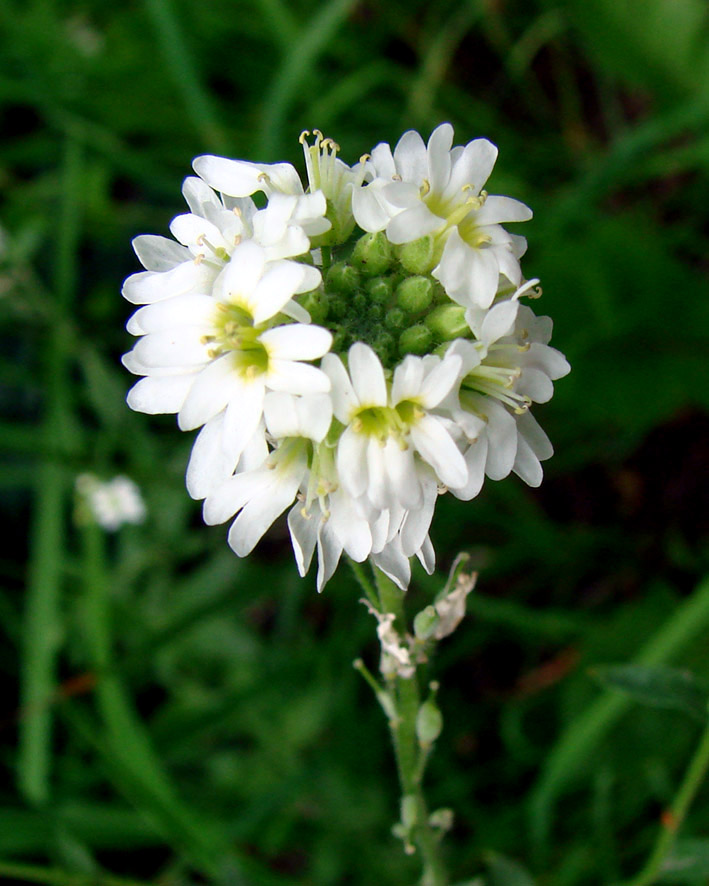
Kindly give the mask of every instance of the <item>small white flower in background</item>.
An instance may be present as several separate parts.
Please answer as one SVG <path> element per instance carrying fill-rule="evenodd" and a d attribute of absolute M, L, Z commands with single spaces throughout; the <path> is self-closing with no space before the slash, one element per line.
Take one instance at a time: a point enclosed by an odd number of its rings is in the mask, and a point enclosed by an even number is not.
<path fill-rule="evenodd" d="M 172 220 L 173 239 L 149 235 L 137 236 L 133 246 L 146 270 L 127 278 L 122 294 L 139 307 L 127 325 L 138 341 L 123 363 L 141 378 L 128 394 L 129 406 L 145 413 L 176 413 L 182 430 L 200 429 L 187 469 L 187 489 L 194 498 L 203 500 L 206 523 L 232 521 L 227 540 L 239 557 L 249 553 L 278 516 L 286 511 L 298 571 L 305 576 L 317 551 L 319 591 L 333 574 L 343 553 L 359 562 L 369 559 L 403 589 L 409 584 L 413 555 L 432 573 L 436 557 L 428 534 L 438 496 L 449 490 L 465 501 L 477 495 L 486 477 L 499 480 L 513 471 L 532 487 L 542 482 L 541 462 L 552 454 L 551 444 L 529 410 L 552 397 L 553 382 L 570 371 L 564 356 L 549 346 L 551 319 L 537 317 L 521 299 L 540 296 L 536 280 L 525 281 L 519 264 L 527 242 L 500 225 L 531 219 L 531 211 L 514 198 L 489 196 L 483 189 L 498 152 L 485 138 L 454 148 L 452 126 L 442 123 L 425 144 L 418 133 L 406 132 L 393 151 L 383 143 L 351 167 L 338 158 L 339 146 L 316 130 L 301 136 L 307 176 L 306 184 L 289 163 L 262 164 L 205 155 L 193 161 L 198 177 L 187 177 L 183 190 L 190 211 Z M 267 199 L 260 210 L 250 197 L 258 191 Z"/>
<path fill-rule="evenodd" d="M 75 485 L 77 493 L 93 519 L 99 526 L 108 531 L 115 531 L 125 524 L 139 524 L 145 521 L 146 508 L 138 486 L 126 476 L 119 475 L 108 481 L 101 481 L 96 475 L 84 473 L 76 477 Z"/>

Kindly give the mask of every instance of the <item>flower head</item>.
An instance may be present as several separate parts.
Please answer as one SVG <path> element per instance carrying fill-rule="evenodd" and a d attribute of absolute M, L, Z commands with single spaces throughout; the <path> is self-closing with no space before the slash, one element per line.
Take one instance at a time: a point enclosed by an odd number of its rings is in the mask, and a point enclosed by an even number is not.
<path fill-rule="evenodd" d="M 513 471 L 532 486 L 541 482 L 541 462 L 552 454 L 551 445 L 529 410 L 552 397 L 553 383 L 570 368 L 561 354 L 549 346 L 551 320 L 537 317 L 522 300 L 540 294 L 536 280 L 524 281 L 520 266 L 525 240 L 502 229 L 502 223 L 528 220 L 532 213 L 516 199 L 488 196 L 483 189 L 498 152 L 485 138 L 454 148 L 452 126 L 443 123 L 425 144 L 416 132 L 407 132 L 393 150 L 383 143 L 351 167 L 338 158 L 339 147 L 317 130 L 301 135 L 307 178 L 305 185 L 289 163 L 261 164 L 206 155 L 193 161 L 198 177 L 187 178 L 183 191 L 190 211 L 172 220 L 172 239 L 147 235 L 136 238 L 133 245 L 146 270 L 127 278 L 122 294 L 138 307 L 127 327 L 139 339 L 123 363 L 141 378 L 128 394 L 129 405 L 143 412 L 174 412 L 183 431 L 200 428 L 187 469 L 187 487 L 192 497 L 203 500 L 206 523 L 231 522 L 227 540 L 239 557 L 249 553 L 278 516 L 286 511 L 297 568 L 303 576 L 317 553 L 319 590 L 334 572 L 343 553 L 358 562 L 368 559 L 405 589 L 415 555 L 430 573 L 436 563 L 429 532 L 438 496 L 449 490 L 466 501 L 478 494 L 485 477 L 498 480 Z M 267 203 L 259 209 L 250 197 L 260 191 Z"/>

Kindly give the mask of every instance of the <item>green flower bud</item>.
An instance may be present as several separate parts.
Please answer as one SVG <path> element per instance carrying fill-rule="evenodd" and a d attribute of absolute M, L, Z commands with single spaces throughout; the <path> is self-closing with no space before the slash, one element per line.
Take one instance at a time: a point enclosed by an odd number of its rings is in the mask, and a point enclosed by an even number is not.
<path fill-rule="evenodd" d="M 399 249 L 399 259 L 403 267 L 411 273 L 418 274 L 423 274 L 429 272 L 433 267 L 435 263 L 434 258 L 434 247 L 433 238 L 430 234 L 426 236 L 402 245 Z"/>
<path fill-rule="evenodd" d="M 384 315 L 384 308 L 382 305 L 375 303 L 370 303 L 366 308 L 367 314 L 370 319 L 375 320 L 380 320 Z"/>
<path fill-rule="evenodd" d="M 417 614 L 414 619 L 414 632 L 417 639 L 426 640 L 433 634 L 440 619 L 434 607 L 430 604 Z"/>
<path fill-rule="evenodd" d="M 351 343 L 351 336 L 343 328 L 333 334 L 333 341 L 331 349 L 333 353 L 343 353 L 347 351 Z"/>
<path fill-rule="evenodd" d="M 440 711 L 432 698 L 428 698 L 420 707 L 416 719 L 416 733 L 420 744 L 425 747 L 429 746 L 437 739 L 441 732 L 443 727 L 443 719 Z"/>
<path fill-rule="evenodd" d="M 350 308 L 350 304 L 347 299 L 342 294 L 328 297 L 328 314 L 335 318 L 342 319 L 348 312 Z"/>
<path fill-rule="evenodd" d="M 465 319 L 465 309 L 460 305 L 449 303 L 434 308 L 427 316 L 424 321 L 427 327 L 440 338 L 447 341 L 470 335 L 470 329 Z"/>
<path fill-rule="evenodd" d="M 450 299 L 441 283 L 437 280 L 433 280 L 433 302 L 435 305 L 442 304 L 450 304 Z"/>
<path fill-rule="evenodd" d="M 359 273 L 357 269 L 343 260 L 332 265 L 325 276 L 326 289 L 344 295 L 349 295 L 355 292 L 359 286 Z"/>
<path fill-rule="evenodd" d="M 428 352 L 433 339 L 433 335 L 430 329 L 426 326 L 422 324 L 418 324 L 405 330 L 399 338 L 399 349 L 402 355 L 411 354 L 422 355 Z"/>
<path fill-rule="evenodd" d="M 390 243 L 383 232 L 367 233 L 358 240 L 352 252 L 351 261 L 355 267 L 359 269 L 363 275 L 370 277 L 379 275 L 388 270 L 392 262 L 392 248 Z"/>
<path fill-rule="evenodd" d="M 373 348 L 380 358 L 385 366 L 395 354 L 396 342 L 395 338 L 389 333 L 382 331 L 376 337 L 372 344 Z"/>
<path fill-rule="evenodd" d="M 372 302 L 380 304 L 389 304 L 393 296 L 393 282 L 391 277 L 374 277 L 366 281 L 365 286 L 365 290 L 368 294 Z"/>
<path fill-rule="evenodd" d="M 328 301 L 321 290 L 314 290 L 299 297 L 299 303 L 309 312 L 312 322 L 316 324 L 322 324 L 327 318 L 329 306 Z"/>
<path fill-rule="evenodd" d="M 433 287 L 432 282 L 429 278 L 421 276 L 413 276 L 405 279 L 399 284 L 396 290 L 396 296 L 398 305 L 404 310 L 410 313 L 418 313 L 428 308 L 432 302 L 433 292 Z"/>
<path fill-rule="evenodd" d="M 418 818 L 418 804 L 417 797 L 412 794 L 405 794 L 401 800 L 401 823 L 405 831 L 409 832 L 417 824 Z"/>
<path fill-rule="evenodd" d="M 363 313 L 367 311 L 369 307 L 369 301 L 365 293 L 361 292 L 357 292 L 353 297 L 351 303 L 354 310 L 358 313 Z"/>
<path fill-rule="evenodd" d="M 408 321 L 405 312 L 398 308 L 397 306 L 388 311 L 384 319 L 385 326 L 392 330 L 402 329 Z"/>

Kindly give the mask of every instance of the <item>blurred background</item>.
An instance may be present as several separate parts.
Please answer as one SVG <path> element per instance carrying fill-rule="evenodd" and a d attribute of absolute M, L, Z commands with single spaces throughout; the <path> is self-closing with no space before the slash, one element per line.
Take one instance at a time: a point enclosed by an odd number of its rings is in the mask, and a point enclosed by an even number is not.
<path fill-rule="evenodd" d="M 635 660 L 688 667 L 709 678 L 708 513 L 709 343 L 709 9 L 703 0 L 203 0 L 148 0 L 109 4 L 94 0 L 6 0 L 0 7 L 0 400 L 1 404 L 0 674 L 8 692 L 0 710 L 0 877 L 16 882 L 116 886 L 207 883 L 253 886 L 406 886 L 418 870 L 390 833 L 399 796 L 384 718 L 351 663 L 360 654 L 376 666 L 372 624 L 345 564 L 321 596 L 297 575 L 283 524 L 243 562 L 226 548 L 224 527 L 205 527 L 183 484 L 192 435 L 178 433 L 173 418 L 132 414 L 123 401 L 132 379 L 118 361 L 132 343 L 123 326 L 132 309 L 120 296 L 121 280 L 139 268 L 129 242 L 138 233 L 168 233 L 193 156 L 207 152 L 261 161 L 302 161 L 298 133 L 317 126 L 339 143 L 348 162 L 413 126 L 426 136 L 442 120 L 454 123 L 457 144 L 485 135 L 501 148 L 489 191 L 515 196 L 534 208 L 524 272 L 541 278 L 545 296 L 533 308 L 554 318 L 554 340 L 573 365 L 551 403 L 534 411 L 557 448 L 540 490 L 514 479 L 488 484 L 475 502 L 440 499 L 432 532 L 441 570 L 434 580 L 419 574 L 410 593 L 418 609 L 439 586 L 456 553 L 466 550 L 481 574 L 466 620 L 433 663 L 446 725 L 427 777 L 430 802 L 457 812 L 446 850 L 454 880 L 485 873 L 491 886 L 532 883 L 521 867 L 500 864 L 498 854 L 525 866 L 540 885 L 569 886 L 617 882 L 641 867 L 701 729 L 681 711 L 648 709 L 598 687 L 593 667 Z M 74 479 L 83 472 L 130 475 L 145 496 L 148 519 L 110 535 L 77 520 Z M 709 785 L 698 795 L 683 833 L 709 856 Z M 696 869 L 665 875 L 664 883 L 709 883 Z"/>

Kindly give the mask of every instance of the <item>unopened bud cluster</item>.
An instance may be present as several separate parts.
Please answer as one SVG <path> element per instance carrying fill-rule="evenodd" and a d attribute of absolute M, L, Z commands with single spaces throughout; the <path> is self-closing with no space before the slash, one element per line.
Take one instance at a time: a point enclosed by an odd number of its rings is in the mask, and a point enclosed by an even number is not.
<path fill-rule="evenodd" d="M 307 181 L 289 163 L 261 164 L 207 155 L 193 161 L 197 176 L 186 178 L 183 191 L 189 210 L 171 221 L 172 239 L 150 235 L 137 236 L 133 245 L 145 270 L 126 279 L 122 294 L 138 307 L 127 327 L 139 339 L 123 363 L 141 378 L 128 394 L 129 405 L 146 413 L 176 413 L 181 430 L 200 429 L 187 470 L 188 492 L 204 502 L 204 519 L 210 524 L 233 520 L 227 540 L 238 556 L 246 555 L 285 509 L 298 570 L 305 575 L 317 551 L 319 589 L 331 577 L 343 552 L 359 563 L 368 558 L 404 589 L 409 583 L 412 555 L 432 572 L 435 558 L 428 532 L 438 495 L 448 490 L 465 501 L 477 495 L 486 476 L 497 481 L 513 471 L 532 486 L 542 482 L 541 462 L 552 454 L 551 445 L 529 410 L 552 397 L 553 382 L 570 368 L 561 354 L 549 346 L 551 320 L 536 316 L 522 300 L 540 295 L 536 280 L 525 280 L 520 264 L 527 242 L 501 225 L 531 219 L 531 211 L 516 199 L 488 194 L 484 189 L 498 150 L 484 138 L 453 148 L 453 127 L 442 123 L 425 144 L 418 132 L 406 132 L 393 150 L 382 142 L 351 167 L 338 158 L 338 145 L 317 131 L 301 135 Z M 259 191 L 266 197 L 261 209 L 251 197 Z"/>

